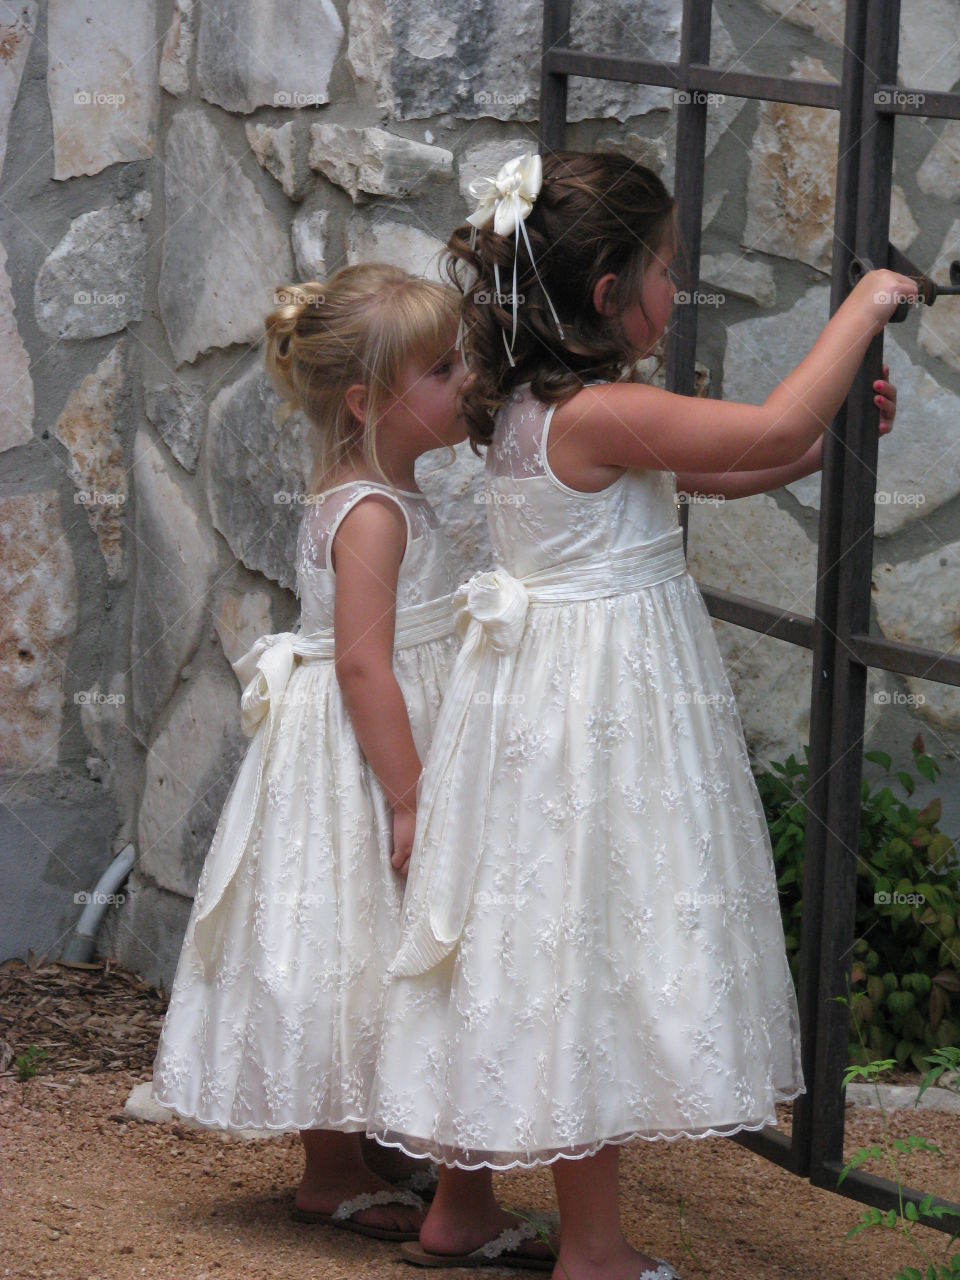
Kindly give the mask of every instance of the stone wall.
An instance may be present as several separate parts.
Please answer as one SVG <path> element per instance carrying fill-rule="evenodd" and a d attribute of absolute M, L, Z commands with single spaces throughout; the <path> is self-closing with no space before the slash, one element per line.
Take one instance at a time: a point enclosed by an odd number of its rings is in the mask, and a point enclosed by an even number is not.
<path fill-rule="evenodd" d="M 305 425 L 294 416 L 281 430 L 258 343 L 276 285 L 375 257 L 433 275 L 442 241 L 469 210 L 468 183 L 536 143 L 541 7 L 530 0 L 438 7 L 423 0 L 26 0 L 6 11 L 0 39 L 0 383 L 0 561 L 3 578 L 2 727 L 4 778 L 0 935 L 2 955 L 59 954 L 80 910 L 76 900 L 129 840 L 138 864 L 99 933 L 100 950 L 169 985 L 200 866 L 243 748 L 231 663 L 261 632 L 290 628 L 297 616 L 291 560 L 300 509 L 277 495 L 302 491 L 308 458 Z M 837 124 L 830 112 L 727 98 L 710 108 L 699 360 L 711 395 L 757 402 L 807 351 L 827 318 Z M 960 639 L 960 421 L 960 308 L 946 303 L 890 332 L 886 346 L 901 405 L 894 435 L 881 443 L 874 587 L 876 628 L 884 635 L 947 649 Z M 691 567 L 700 581 L 812 613 L 819 481 L 815 477 L 768 496 L 691 510 Z M 731 0 L 715 6 L 712 62 L 769 73 L 830 78 L 841 72 L 842 0 L 795 6 L 784 0 Z M 898 124 L 892 238 L 922 267 L 960 256 L 960 125 L 919 119 Z M 774 759 L 799 748 L 807 733 L 809 654 L 719 622 L 716 626 L 754 755 Z M 673 180 L 676 116 L 667 90 L 572 81 L 568 145 L 621 148 Z M 948 832 L 960 829 L 955 750 L 960 732 L 960 692 L 943 686 L 872 673 L 868 701 L 868 741 L 903 758 L 917 729 L 944 766 Z M 577 4 L 574 44 L 674 59 L 679 47 L 681 0 Z M 449 524 L 462 577 L 487 563 L 483 507 L 474 502 L 480 465 L 464 446 L 453 461 L 423 459 L 420 480 Z M 960 0 L 905 6 L 901 82 L 933 89 L 957 88 L 960 45 L 943 51 L 943 32 L 960 30 Z"/>

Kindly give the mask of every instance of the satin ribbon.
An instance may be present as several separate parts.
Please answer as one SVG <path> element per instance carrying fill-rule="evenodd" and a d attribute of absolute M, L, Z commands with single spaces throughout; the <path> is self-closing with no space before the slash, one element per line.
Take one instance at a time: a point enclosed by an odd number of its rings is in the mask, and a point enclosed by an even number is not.
<path fill-rule="evenodd" d="M 495 177 L 483 177 L 470 182 L 468 191 L 478 202 L 475 211 L 466 218 L 472 226 L 470 249 L 475 250 L 477 230 L 492 223 L 495 234 L 502 236 L 515 235 L 512 290 L 512 333 L 509 345 L 504 331 L 502 335 L 511 368 L 516 366 L 512 353 L 516 339 L 518 307 L 517 298 L 519 240 L 522 235 L 532 267 L 554 319 L 561 339 L 565 337 L 562 325 L 537 269 L 524 221 L 531 211 L 542 184 L 542 160 L 538 154 L 527 153 L 506 162 Z M 497 295 L 503 295 L 497 262 L 493 266 Z M 462 338 L 462 318 L 456 340 L 456 349 L 460 349 Z"/>
<path fill-rule="evenodd" d="M 248 855 L 254 826 L 258 819 L 264 772 L 281 707 L 296 661 L 333 661 L 335 654 L 332 628 L 304 636 L 292 631 L 261 636 L 248 652 L 231 665 L 244 686 L 240 702 L 241 725 L 245 734 L 253 739 L 225 804 L 197 887 L 194 940 L 208 973 L 220 953 L 222 922 L 220 909 L 228 888 Z M 452 597 L 446 596 L 397 610 L 395 629 L 395 651 L 453 634 Z"/>
<path fill-rule="evenodd" d="M 645 543 L 516 578 L 500 568 L 474 576 L 454 594 L 456 628 L 464 641 L 452 671 L 421 780 L 416 831 L 406 894 L 400 946 L 389 971 L 392 976 L 415 976 L 429 971 L 457 947 L 463 929 L 482 852 L 485 819 L 501 744 L 506 706 L 518 648 L 530 606 L 561 604 L 629 593 L 686 573 L 681 526 Z M 443 808 L 437 804 L 441 790 L 446 793 Z"/>

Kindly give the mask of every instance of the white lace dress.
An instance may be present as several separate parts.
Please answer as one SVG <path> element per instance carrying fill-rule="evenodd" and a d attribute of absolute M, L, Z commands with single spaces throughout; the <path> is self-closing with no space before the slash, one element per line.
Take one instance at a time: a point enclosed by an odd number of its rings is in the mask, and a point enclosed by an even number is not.
<path fill-rule="evenodd" d="M 348 510 L 373 493 L 387 493 L 400 505 L 407 522 L 407 542 L 398 580 L 395 668 L 421 759 L 425 756 L 457 645 L 452 626 L 447 542 L 424 495 L 363 481 L 330 488 L 304 515 L 298 541 L 296 570 L 301 609 L 300 631 L 262 638 L 234 667 L 248 684 L 241 703 L 245 729 L 255 734 L 225 803 L 191 911 L 154 1066 L 153 1088 L 155 1100 L 203 1123 L 228 1128 L 364 1130 L 380 1028 L 386 967 L 397 949 L 403 882 L 388 862 L 393 828 L 385 796 L 358 745 L 334 672 L 332 642 L 335 575 L 328 557 L 333 535 Z M 406 639 L 427 633 L 438 637 L 404 644 Z"/>
<path fill-rule="evenodd" d="M 604 1143 L 728 1134 L 776 1123 L 775 1105 L 803 1093 L 797 1002 L 786 955 L 771 847 L 734 700 L 700 589 L 685 569 L 673 473 L 631 470 L 594 495 L 577 492 L 555 478 L 545 458 L 551 412 L 523 386 L 501 410 L 486 465 L 489 522 L 497 567 L 484 592 L 460 589 L 454 605 L 472 598 L 475 617 L 487 610 L 486 638 L 471 659 L 469 633 L 450 680 L 421 790 L 417 835 L 404 912 L 403 942 L 388 995 L 370 1130 L 382 1142 L 463 1167 L 532 1165 L 593 1154 Z M 662 581 L 619 593 L 595 585 L 603 566 L 663 546 L 675 569 Z M 564 597 L 563 577 L 595 564 L 587 599 Z M 558 579 L 551 599 L 533 594 L 534 574 Z M 524 615 L 514 577 L 532 591 Z M 437 908 L 438 899 L 462 904 L 462 912 Z M 486 809 L 478 820 L 471 809 L 479 792 Z"/>

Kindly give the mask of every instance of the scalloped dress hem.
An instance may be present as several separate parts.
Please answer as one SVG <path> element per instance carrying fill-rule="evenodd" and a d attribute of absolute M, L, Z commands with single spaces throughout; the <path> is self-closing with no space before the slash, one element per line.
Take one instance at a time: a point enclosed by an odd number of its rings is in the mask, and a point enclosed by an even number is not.
<path fill-rule="evenodd" d="M 744 1122 L 722 1128 L 707 1127 L 701 1130 L 680 1130 L 672 1132 L 637 1130 L 617 1136 L 602 1139 L 590 1144 L 559 1149 L 545 1149 L 541 1152 L 521 1156 L 514 1153 L 477 1153 L 491 1159 L 462 1160 L 437 1154 L 437 1147 L 424 1139 L 420 1149 L 413 1149 L 409 1135 L 367 1129 L 366 1136 L 374 1139 L 382 1146 L 398 1149 L 410 1158 L 431 1160 L 447 1167 L 469 1171 L 486 1168 L 496 1172 L 503 1172 L 517 1168 L 526 1169 L 551 1165 L 562 1159 L 577 1160 L 589 1158 L 597 1154 L 604 1146 L 619 1146 L 638 1139 L 646 1141 L 675 1141 L 681 1138 L 694 1140 L 712 1137 L 731 1137 L 742 1131 L 757 1131 L 766 1127 L 779 1125 L 775 1113 L 756 1123 Z M 807 1090 L 804 1085 L 790 1093 L 776 1091 L 774 1099 L 774 1106 L 792 1102 Z"/>
<path fill-rule="evenodd" d="M 181 1119 L 192 1121 L 206 1129 L 238 1134 L 267 1131 L 275 1133 L 295 1133 L 312 1129 L 354 1132 L 366 1136 L 368 1121 L 365 1117 L 350 1115 L 337 1120 L 322 1120 L 318 1122 L 314 1115 L 304 1124 L 293 1120 L 276 1124 L 265 1121 L 252 1121 L 240 1124 L 227 1123 L 221 1119 L 206 1118 L 197 1113 L 180 1109 L 175 1103 L 167 1102 L 151 1092 L 151 1100 Z"/>

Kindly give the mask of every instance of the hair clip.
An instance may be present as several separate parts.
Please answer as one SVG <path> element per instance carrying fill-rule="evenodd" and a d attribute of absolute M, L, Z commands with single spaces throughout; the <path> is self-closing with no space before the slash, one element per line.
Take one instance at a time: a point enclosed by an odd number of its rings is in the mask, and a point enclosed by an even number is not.
<path fill-rule="evenodd" d="M 475 249 L 477 230 L 492 223 L 495 234 L 503 236 L 515 235 L 512 295 L 512 333 L 509 345 L 504 332 L 503 339 L 511 366 L 516 366 L 512 355 L 517 329 L 517 281 L 519 240 L 522 234 L 531 263 L 562 340 L 565 335 L 558 316 L 537 269 L 524 221 L 531 211 L 542 184 L 542 161 L 538 154 L 526 153 L 506 162 L 494 178 L 484 177 L 470 183 L 469 192 L 478 202 L 474 212 L 466 219 L 472 226 L 470 248 Z M 494 274 L 498 298 L 502 296 L 498 263 L 494 263 Z M 461 334 L 458 330 L 457 345 L 459 350 Z"/>

